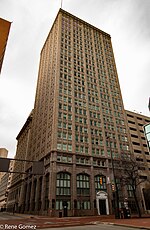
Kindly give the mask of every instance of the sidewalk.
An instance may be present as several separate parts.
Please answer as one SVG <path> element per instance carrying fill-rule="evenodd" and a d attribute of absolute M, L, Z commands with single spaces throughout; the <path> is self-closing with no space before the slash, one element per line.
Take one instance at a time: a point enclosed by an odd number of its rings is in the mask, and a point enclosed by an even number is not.
<path fill-rule="evenodd" d="M 115 225 L 122 226 L 131 227 L 145 229 L 150 229 L 150 217 L 146 217 L 146 216 L 142 218 L 133 217 L 129 219 L 109 219 L 108 221 L 106 220 L 103 221 L 103 223 L 109 223 L 109 224 L 111 223 Z"/>
<path fill-rule="evenodd" d="M 75 217 L 57 218 L 49 218 L 48 221 L 43 223 L 43 228 L 50 227 L 48 228 L 59 227 L 75 226 L 90 225 L 95 225 L 104 223 L 105 224 L 110 224 L 122 226 L 138 228 L 146 229 L 150 229 L 150 216 L 145 216 L 142 218 L 133 217 L 130 219 L 115 219 L 114 216 L 87 216 L 85 217 Z M 43 217 L 39 219 L 48 220 Z"/>
<path fill-rule="evenodd" d="M 36 226 L 36 229 L 42 229 L 57 228 L 73 226 L 93 225 L 104 224 L 110 224 L 122 226 L 138 228 L 146 229 L 150 229 L 150 215 L 145 215 L 141 218 L 135 217 L 130 218 L 132 219 L 115 219 L 113 215 L 107 216 L 95 216 L 75 217 L 65 217 L 59 218 L 44 216 L 37 216 L 25 214 L 20 214 L 14 213 L 16 214 L 9 214 L 15 217 L 16 215 L 16 219 L 11 220 L 13 219 L 7 221 L 10 224 L 14 224 L 23 223 L 25 226 L 28 222 L 29 223 Z M 22 218 L 22 219 L 17 220 L 17 215 L 18 216 Z M 4 223 L 1 219 L 0 224 Z M 6 223 L 6 219 L 5 222 Z"/>

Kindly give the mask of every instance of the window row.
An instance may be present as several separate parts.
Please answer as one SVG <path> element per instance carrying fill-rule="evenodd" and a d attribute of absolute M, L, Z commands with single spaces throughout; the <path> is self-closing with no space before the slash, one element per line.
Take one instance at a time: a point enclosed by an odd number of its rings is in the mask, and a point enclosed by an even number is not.
<path fill-rule="evenodd" d="M 57 173 L 56 191 L 56 195 L 58 196 L 63 195 L 67 195 L 65 196 L 71 195 L 71 176 L 70 174 L 61 172 L 62 173 Z M 77 195 L 88 196 L 90 196 L 90 176 L 86 174 L 78 174 L 76 177 L 76 183 Z M 98 175 L 94 177 L 95 184 L 95 188 L 96 192 L 100 190 L 106 190 L 106 177 L 102 175 Z"/>

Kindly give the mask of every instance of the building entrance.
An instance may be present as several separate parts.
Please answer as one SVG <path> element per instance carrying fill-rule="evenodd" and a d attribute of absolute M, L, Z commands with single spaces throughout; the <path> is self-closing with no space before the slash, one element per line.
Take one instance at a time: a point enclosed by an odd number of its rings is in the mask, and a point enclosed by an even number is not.
<path fill-rule="evenodd" d="M 99 206 L 100 214 L 102 215 L 106 215 L 107 214 L 106 211 L 106 199 L 99 199 Z"/>
<path fill-rule="evenodd" d="M 103 191 L 99 191 L 96 195 L 96 199 L 98 214 L 101 215 L 109 215 L 109 210 L 108 199 L 108 195 L 107 193 Z"/>

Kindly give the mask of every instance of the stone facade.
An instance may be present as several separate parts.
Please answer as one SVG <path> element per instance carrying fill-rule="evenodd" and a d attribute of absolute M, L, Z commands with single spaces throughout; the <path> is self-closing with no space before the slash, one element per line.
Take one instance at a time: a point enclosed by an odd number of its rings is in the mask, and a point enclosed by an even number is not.
<path fill-rule="evenodd" d="M 27 156 L 26 158 L 28 148 L 28 144 L 30 136 L 30 131 L 32 119 L 33 112 L 32 111 L 25 123 L 18 135 L 16 139 L 17 139 L 17 148 L 15 157 L 13 161 L 11 162 L 14 164 L 13 169 L 14 174 L 11 174 L 11 183 L 9 186 L 9 192 L 8 196 L 7 207 L 8 211 L 13 211 L 11 210 L 18 211 L 19 202 L 20 196 L 21 193 L 22 195 L 22 190 L 21 186 L 24 180 L 25 175 L 21 173 L 25 173 L 25 169 L 27 162 L 23 160 L 27 160 Z M 17 161 L 20 160 L 22 161 Z"/>
<path fill-rule="evenodd" d="M 131 139 L 128 128 L 127 119 L 123 104 L 110 35 L 65 11 L 60 9 L 44 45 L 41 52 L 38 80 L 32 121 L 26 125 L 19 136 L 16 157 L 17 158 L 21 157 L 31 161 L 40 161 L 44 163 L 44 175 L 32 175 L 32 162 L 21 165 L 26 174 L 17 178 L 12 184 L 9 196 L 10 200 L 15 197 L 16 211 L 37 214 L 43 214 L 53 216 L 70 216 L 93 215 L 97 214 L 102 215 L 114 213 L 115 206 L 114 197 L 114 191 L 112 191 L 112 183 L 114 179 L 112 167 L 112 160 L 116 168 L 119 163 L 121 158 L 130 156 L 133 151 L 131 143 Z M 121 186 L 121 179 L 118 172 L 116 176 L 119 196 L 119 208 L 123 205 L 125 200 L 128 196 L 128 192 L 126 188 Z M 25 134 L 25 141 L 22 139 Z"/>

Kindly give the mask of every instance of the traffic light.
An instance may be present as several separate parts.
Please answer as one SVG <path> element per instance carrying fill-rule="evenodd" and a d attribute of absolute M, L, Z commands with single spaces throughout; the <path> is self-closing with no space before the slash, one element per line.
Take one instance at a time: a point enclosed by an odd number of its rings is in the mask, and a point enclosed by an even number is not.
<path fill-rule="evenodd" d="M 5 197 L 8 197 L 8 191 L 5 192 Z"/>
<path fill-rule="evenodd" d="M 101 186 L 103 183 L 103 178 L 101 176 L 99 181 L 100 183 Z"/>
<path fill-rule="evenodd" d="M 115 189 L 115 185 L 114 184 L 110 185 L 112 186 L 112 190 L 114 193 Z"/>

